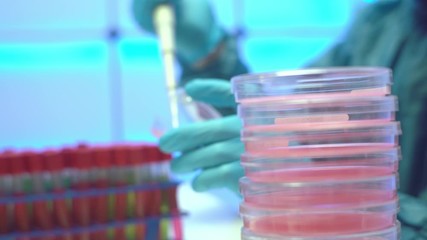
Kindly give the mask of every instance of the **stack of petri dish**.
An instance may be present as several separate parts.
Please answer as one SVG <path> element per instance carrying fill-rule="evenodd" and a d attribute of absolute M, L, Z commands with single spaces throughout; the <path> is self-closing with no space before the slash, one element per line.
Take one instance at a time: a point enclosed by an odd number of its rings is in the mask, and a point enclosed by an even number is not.
<path fill-rule="evenodd" d="M 368 240 L 390 240 L 399 239 L 399 223 L 396 217 L 399 208 L 397 195 L 400 152 L 398 140 L 401 130 L 399 122 L 395 121 L 395 114 L 397 110 L 397 98 L 390 94 L 392 75 L 390 69 L 368 67 L 364 68 L 336 68 L 296 70 L 254 75 L 240 75 L 232 79 L 233 89 L 238 106 L 238 112 L 243 124 L 241 138 L 245 146 L 245 152 L 240 159 L 246 175 L 240 181 L 240 188 L 244 199 L 239 210 L 243 219 L 242 240 L 296 239 L 329 240 L 335 239 Z"/>

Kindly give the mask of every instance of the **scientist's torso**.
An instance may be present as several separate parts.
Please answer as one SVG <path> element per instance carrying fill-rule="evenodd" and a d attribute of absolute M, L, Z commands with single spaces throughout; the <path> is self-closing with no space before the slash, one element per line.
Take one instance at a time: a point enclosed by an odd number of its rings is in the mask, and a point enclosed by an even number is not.
<path fill-rule="evenodd" d="M 351 28 L 346 39 L 326 55 L 314 62 L 311 66 L 385 66 L 393 69 L 394 81 L 392 88 L 393 93 L 399 97 L 399 111 L 397 117 L 402 125 L 403 134 L 400 139 L 403 157 L 400 166 L 400 189 L 404 192 L 414 195 L 423 195 L 427 198 L 427 128 L 424 127 L 427 123 L 427 0 L 408 0 L 392 1 L 381 1 L 363 10 Z"/>

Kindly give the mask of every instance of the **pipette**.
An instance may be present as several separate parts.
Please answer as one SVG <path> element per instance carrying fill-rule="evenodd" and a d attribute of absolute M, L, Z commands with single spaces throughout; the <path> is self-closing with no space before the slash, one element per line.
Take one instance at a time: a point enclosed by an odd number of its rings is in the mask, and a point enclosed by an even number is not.
<path fill-rule="evenodd" d="M 171 6 L 166 4 L 162 4 L 157 7 L 154 12 L 153 18 L 156 31 L 160 41 L 160 46 L 163 58 L 164 63 L 164 67 L 166 86 L 168 92 L 169 104 L 172 126 L 174 128 L 178 127 L 179 125 L 178 99 L 176 91 L 176 85 L 175 56 L 175 38 L 174 29 L 175 19 L 174 12 Z"/>

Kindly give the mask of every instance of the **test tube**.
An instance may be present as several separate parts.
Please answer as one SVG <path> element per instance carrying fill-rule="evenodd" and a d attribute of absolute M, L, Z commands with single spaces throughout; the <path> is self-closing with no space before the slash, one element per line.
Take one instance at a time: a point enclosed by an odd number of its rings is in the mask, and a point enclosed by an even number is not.
<path fill-rule="evenodd" d="M 28 185 L 29 183 L 29 175 L 25 167 L 25 160 L 23 154 L 11 153 L 9 156 L 12 177 L 12 181 L 13 195 L 19 197 L 23 197 L 29 193 Z M 31 204 L 25 203 L 17 202 L 13 204 L 13 208 L 14 222 L 15 231 L 22 232 L 27 232 L 31 230 L 32 223 L 31 220 Z"/>
<path fill-rule="evenodd" d="M 71 158 L 72 150 L 67 148 L 60 152 L 54 151 L 47 151 L 43 153 L 43 157 L 45 162 L 45 170 L 48 174 L 50 178 L 49 179 L 52 184 L 52 192 L 55 194 L 60 194 L 64 192 L 66 188 L 66 183 L 69 178 L 69 173 L 66 168 L 66 162 Z M 57 199 L 53 201 L 53 207 L 52 211 L 53 218 L 55 222 L 60 228 L 64 229 L 64 233 L 55 239 L 62 240 L 72 240 L 72 237 L 70 233 L 67 233 L 67 229 L 69 229 L 72 227 L 72 223 L 71 214 L 68 207 L 67 201 L 64 197 L 64 199 Z"/>
<path fill-rule="evenodd" d="M 11 184 L 10 167 L 10 163 L 9 159 L 5 153 L 0 154 L 0 197 L 5 197 L 10 195 L 11 191 Z M 9 210 L 11 205 L 7 204 L 0 204 L 0 216 L 0 234 L 5 234 L 10 232 L 11 230 L 11 219 L 12 221 L 11 215 Z"/>
<path fill-rule="evenodd" d="M 160 149 L 158 149 L 159 153 L 158 152 L 161 166 L 160 173 L 162 181 L 169 181 L 170 179 L 170 161 L 172 157 L 170 154 L 167 154 L 160 151 Z"/>
<path fill-rule="evenodd" d="M 126 166 L 127 162 L 127 152 L 125 147 L 121 146 L 114 146 L 113 149 L 113 158 L 114 168 L 112 168 L 111 175 L 113 181 L 113 185 L 117 187 L 121 187 L 126 186 L 127 182 L 127 170 Z M 126 219 L 127 213 L 127 193 L 119 193 L 114 195 L 114 207 L 113 216 L 114 220 L 118 221 L 122 221 Z M 118 227 L 115 231 L 114 240 L 126 240 L 126 233 L 124 227 Z"/>
<path fill-rule="evenodd" d="M 182 231 L 182 223 L 179 214 L 180 214 L 178 205 L 177 196 L 177 186 L 173 186 L 167 190 L 168 197 L 167 198 L 169 202 L 169 211 L 172 217 L 173 227 L 175 235 L 175 239 L 182 239 L 183 234 Z"/>
<path fill-rule="evenodd" d="M 23 154 L 26 161 L 27 168 L 29 171 L 31 179 L 32 191 L 33 194 L 39 194 L 43 193 L 48 192 L 46 188 L 44 173 L 45 168 L 44 167 L 42 155 L 34 152 L 27 152 Z M 36 227 L 42 230 L 53 230 L 53 223 L 52 219 L 51 210 L 48 205 L 50 205 L 48 200 L 41 200 L 39 201 L 33 201 L 32 206 L 34 219 L 33 220 Z M 45 237 L 33 238 L 33 240 L 40 240 L 45 239 L 48 240 L 54 238 L 49 236 L 43 236 Z"/>
<path fill-rule="evenodd" d="M 89 172 L 91 157 L 88 147 L 83 146 L 79 146 L 74 152 L 74 156 L 71 163 L 73 167 L 73 174 L 72 185 L 75 190 L 88 190 L 90 187 L 90 170 Z M 76 197 L 72 199 L 73 216 L 75 225 L 82 227 L 86 227 L 90 225 L 90 202 L 89 198 L 85 197 Z M 76 240 L 90 240 L 89 234 L 85 232 L 81 232 L 83 233 L 76 234 L 74 238 Z"/>
<path fill-rule="evenodd" d="M 112 167 L 112 158 L 110 149 L 105 147 L 98 147 L 92 150 L 94 163 L 94 167 L 91 172 L 93 177 L 93 181 L 92 184 L 94 188 L 99 189 L 104 189 L 108 187 L 108 169 Z M 95 224 L 100 224 L 107 223 L 109 219 L 109 214 L 108 210 L 109 206 L 109 199 L 108 195 L 99 195 L 91 198 L 91 210 L 92 215 L 91 218 Z M 104 229 L 96 232 L 91 233 L 91 240 L 104 240 L 108 238 L 108 229 Z"/>
<path fill-rule="evenodd" d="M 148 167 L 149 167 L 149 171 L 147 175 L 148 179 L 148 183 L 155 184 L 159 183 L 160 182 L 159 175 L 159 170 L 160 168 L 158 162 L 158 150 L 156 146 L 152 145 L 147 145 L 146 159 Z M 162 194 L 160 189 L 154 189 L 146 192 L 150 195 L 149 196 L 148 202 L 149 208 L 147 208 L 147 215 L 150 216 L 156 216 L 156 217 L 160 216 L 160 212 L 161 204 Z"/>
<path fill-rule="evenodd" d="M 139 145 L 131 147 L 130 152 L 129 160 L 131 165 L 133 169 L 134 183 L 132 184 L 139 185 L 144 184 L 144 172 L 145 168 L 144 161 L 144 153 L 147 148 L 143 145 Z M 135 191 L 134 196 L 134 206 L 133 217 L 137 219 L 142 219 L 145 217 L 147 205 L 147 200 L 148 196 L 145 191 Z M 145 237 L 146 225 L 143 223 L 137 223 L 135 227 L 135 239 L 142 239 Z"/>
<path fill-rule="evenodd" d="M 153 151 L 155 161 L 156 171 L 156 181 L 160 183 L 168 182 L 169 178 L 169 174 L 167 169 L 170 157 L 166 154 L 160 151 L 160 150 L 156 145 L 155 151 Z M 169 193 L 169 189 L 163 189 L 159 190 L 160 198 L 160 213 L 162 216 L 166 216 L 170 214 L 170 208 Z M 170 218 L 166 217 L 160 220 L 160 239 L 166 239 L 169 237 L 168 235 L 170 223 Z"/>

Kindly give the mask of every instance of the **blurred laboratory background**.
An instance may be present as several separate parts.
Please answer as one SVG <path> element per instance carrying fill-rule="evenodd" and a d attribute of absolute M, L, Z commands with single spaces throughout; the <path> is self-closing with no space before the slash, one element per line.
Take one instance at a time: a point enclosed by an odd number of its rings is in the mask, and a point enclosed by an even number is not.
<path fill-rule="evenodd" d="M 91 143 L 110 143 L 126 141 L 139 142 L 153 142 L 157 139 L 150 133 L 154 122 L 168 119 L 167 97 L 163 79 L 163 70 L 157 42 L 155 38 L 137 28 L 130 10 L 132 0 L 31 0 L 1 0 L 0 8 L 0 149 L 13 149 L 58 147 L 82 142 Z M 211 0 L 217 18 L 229 31 L 238 35 L 242 57 L 252 72 L 258 72 L 299 68 L 326 49 L 339 39 L 358 10 L 371 1 L 361 0 Z M 191 199 L 203 206 L 192 205 L 198 209 L 205 209 L 216 204 L 217 200 L 193 193 L 188 189 L 186 194 L 192 194 Z M 194 222 L 203 222 L 206 217 L 202 214 Z M 218 235 L 214 239 L 229 239 Z M 216 226 L 203 225 L 211 230 Z M 189 239 L 198 239 L 194 233 Z M 220 214 L 207 211 L 207 215 Z M 199 231 L 203 231 L 203 226 L 199 226 Z M 227 223 L 221 220 L 218 224 Z"/>

